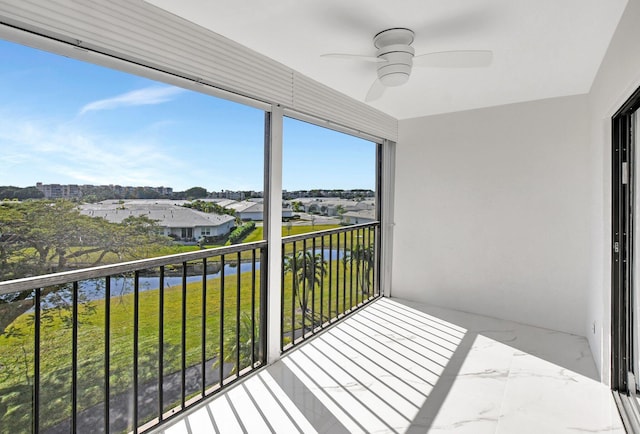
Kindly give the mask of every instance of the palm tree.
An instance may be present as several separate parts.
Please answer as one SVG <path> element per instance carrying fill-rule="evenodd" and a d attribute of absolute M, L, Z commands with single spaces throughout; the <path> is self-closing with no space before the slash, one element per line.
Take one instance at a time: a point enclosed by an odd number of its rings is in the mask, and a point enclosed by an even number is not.
<path fill-rule="evenodd" d="M 356 283 L 360 288 L 362 295 L 369 295 L 372 283 L 375 258 L 374 246 L 371 244 L 367 245 L 358 243 L 351 249 L 350 256 L 356 264 Z M 363 278 L 361 278 L 359 270 L 362 270 Z"/>
<path fill-rule="evenodd" d="M 284 272 L 293 274 L 292 283 L 295 298 L 296 298 L 301 311 L 314 327 L 318 321 L 323 321 L 323 318 L 314 318 L 313 312 L 309 305 L 309 295 L 315 286 L 319 286 L 327 268 L 327 263 L 323 258 L 321 254 L 314 254 L 311 250 L 297 252 L 295 255 L 286 255 L 284 261 Z"/>
<path fill-rule="evenodd" d="M 247 366 L 251 366 L 252 358 L 252 354 L 259 352 L 259 320 L 257 317 L 252 331 L 252 319 L 248 312 L 241 312 L 240 323 L 236 325 L 236 332 L 239 336 L 238 340 L 235 333 L 225 334 L 223 340 L 224 344 L 224 361 L 217 357 L 213 364 L 213 368 L 218 368 L 222 362 L 234 365 L 229 375 L 236 374 Z M 239 343 L 240 366 L 237 365 L 238 345 Z M 255 335 L 255 341 L 252 339 Z"/>

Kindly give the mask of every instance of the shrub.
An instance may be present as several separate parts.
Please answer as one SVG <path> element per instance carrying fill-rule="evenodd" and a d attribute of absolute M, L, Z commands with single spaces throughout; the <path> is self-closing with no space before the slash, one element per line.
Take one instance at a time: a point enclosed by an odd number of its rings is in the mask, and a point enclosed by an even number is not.
<path fill-rule="evenodd" d="M 238 227 L 229 234 L 229 240 L 231 244 L 236 244 L 240 242 L 250 233 L 255 229 L 255 222 L 251 221 Z"/>

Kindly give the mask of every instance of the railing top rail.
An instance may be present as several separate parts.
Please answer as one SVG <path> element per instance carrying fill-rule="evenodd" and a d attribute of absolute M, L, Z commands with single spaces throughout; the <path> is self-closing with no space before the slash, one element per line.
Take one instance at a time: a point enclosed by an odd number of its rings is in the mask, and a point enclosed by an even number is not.
<path fill-rule="evenodd" d="M 379 226 L 380 222 L 375 220 L 374 222 L 365 223 L 346 226 L 339 228 L 318 231 L 284 237 L 282 239 L 282 244 L 318 237 L 336 234 L 338 233 L 349 232 L 358 229 L 370 227 L 374 227 Z"/>
<path fill-rule="evenodd" d="M 176 254 L 100 266 L 51 274 L 30 277 L 0 282 L 0 295 L 54 285 L 124 273 L 156 267 L 191 261 L 266 247 L 266 240 L 248 243 Z"/>

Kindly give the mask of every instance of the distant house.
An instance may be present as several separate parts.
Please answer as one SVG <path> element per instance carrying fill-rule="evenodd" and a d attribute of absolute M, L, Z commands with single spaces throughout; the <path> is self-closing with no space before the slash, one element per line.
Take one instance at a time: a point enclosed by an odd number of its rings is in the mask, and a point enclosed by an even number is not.
<path fill-rule="evenodd" d="M 370 210 L 375 208 L 375 199 L 356 200 L 354 199 L 330 198 L 307 197 L 305 198 L 297 198 L 292 201 L 298 202 L 304 210 L 305 212 L 327 216 L 340 216 L 340 209 L 347 212 L 352 211 Z"/>
<path fill-rule="evenodd" d="M 264 206 L 262 200 L 246 200 L 248 201 L 237 202 L 225 205 L 226 208 L 235 210 L 236 215 L 240 220 L 247 221 L 263 221 L 264 217 Z M 282 213 L 283 218 L 287 218 L 292 216 L 292 210 L 283 206 Z"/>
<path fill-rule="evenodd" d="M 118 223 L 131 216 L 145 216 L 157 222 L 162 229 L 162 234 L 184 242 L 193 242 L 205 237 L 220 237 L 228 234 L 235 225 L 235 220 L 233 216 L 207 213 L 180 206 L 169 201 L 141 200 L 121 202 L 107 201 L 96 204 L 85 204 L 81 206 L 81 213 L 93 217 L 101 217 L 111 222 Z"/>
<path fill-rule="evenodd" d="M 343 223 L 348 224 L 359 224 L 368 223 L 376 221 L 374 209 L 365 209 L 367 210 L 354 211 L 350 211 L 343 214 Z"/>
<path fill-rule="evenodd" d="M 244 221 L 262 221 L 264 208 L 263 207 L 263 203 L 259 203 L 250 201 L 244 201 L 240 202 L 237 202 L 224 206 L 228 209 L 232 209 L 236 212 L 236 217 Z"/>

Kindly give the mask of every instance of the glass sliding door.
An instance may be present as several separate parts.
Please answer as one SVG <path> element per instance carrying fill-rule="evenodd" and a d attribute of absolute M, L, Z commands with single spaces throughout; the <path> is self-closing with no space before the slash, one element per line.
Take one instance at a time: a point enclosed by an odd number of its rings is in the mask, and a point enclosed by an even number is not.
<path fill-rule="evenodd" d="M 638 393 L 640 373 L 640 168 L 637 166 L 640 161 L 640 142 L 638 139 L 639 111 L 634 111 L 630 117 L 631 122 L 630 139 L 632 157 L 631 161 L 632 175 L 631 191 L 632 203 L 631 217 L 632 225 L 632 239 L 633 247 L 631 252 L 631 258 L 632 268 L 631 272 L 630 317 L 630 331 L 631 353 L 632 358 L 631 367 L 631 371 L 628 372 L 629 394 L 638 400 Z"/>
<path fill-rule="evenodd" d="M 627 430 L 631 432 L 640 432 L 640 405 L 638 399 L 640 372 L 640 134 L 640 89 L 638 89 L 616 114 L 613 118 L 612 133 L 612 283 L 612 388 Z"/>

